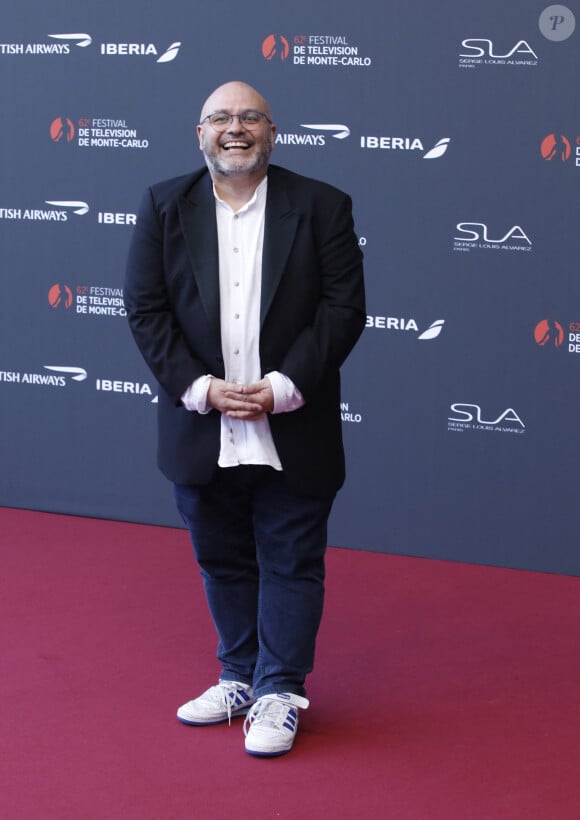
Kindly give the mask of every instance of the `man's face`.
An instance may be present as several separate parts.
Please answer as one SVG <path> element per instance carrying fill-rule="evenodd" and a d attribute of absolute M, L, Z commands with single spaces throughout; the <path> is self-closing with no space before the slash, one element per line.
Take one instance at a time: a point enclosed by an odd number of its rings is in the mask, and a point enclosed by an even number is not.
<path fill-rule="evenodd" d="M 256 127 L 248 128 L 243 125 L 238 117 L 234 118 L 224 131 L 216 131 L 207 120 L 197 127 L 199 144 L 212 175 L 218 177 L 236 177 L 257 175 L 266 171 L 273 146 L 276 127 L 266 119 L 262 119 Z M 209 114 L 224 112 L 231 114 L 240 114 L 249 110 L 259 111 L 271 116 L 264 99 L 253 89 L 241 83 L 230 83 L 222 87 L 212 94 L 203 107 L 201 121 Z"/>

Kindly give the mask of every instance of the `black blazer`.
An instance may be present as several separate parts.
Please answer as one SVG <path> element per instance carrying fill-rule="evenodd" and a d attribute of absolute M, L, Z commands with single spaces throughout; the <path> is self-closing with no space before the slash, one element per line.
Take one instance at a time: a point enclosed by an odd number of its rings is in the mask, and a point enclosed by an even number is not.
<path fill-rule="evenodd" d="M 262 269 L 260 350 L 262 375 L 276 369 L 288 376 L 303 394 L 306 404 L 295 412 L 269 415 L 272 435 L 289 485 L 299 494 L 330 499 L 344 482 L 344 458 L 341 433 L 339 368 L 365 327 L 365 313 L 362 257 L 353 228 L 350 197 L 334 188 L 275 166 L 269 166 Z M 160 385 L 158 413 L 158 461 L 161 471 L 174 483 L 207 484 L 217 467 L 220 444 L 220 415 L 216 410 L 204 415 L 184 410 L 179 397 L 196 378 L 208 373 L 224 379 L 220 332 L 218 247 L 214 195 L 207 169 L 156 184 L 149 189 L 142 201 L 128 256 L 124 293 L 130 327 L 141 353 Z"/>

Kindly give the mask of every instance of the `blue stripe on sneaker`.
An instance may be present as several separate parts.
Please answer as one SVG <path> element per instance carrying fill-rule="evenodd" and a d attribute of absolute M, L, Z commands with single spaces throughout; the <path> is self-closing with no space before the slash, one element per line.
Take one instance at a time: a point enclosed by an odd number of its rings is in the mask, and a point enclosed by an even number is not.
<path fill-rule="evenodd" d="M 290 710 L 283 725 L 284 727 L 291 731 L 295 730 L 298 714 L 295 710 Z"/>

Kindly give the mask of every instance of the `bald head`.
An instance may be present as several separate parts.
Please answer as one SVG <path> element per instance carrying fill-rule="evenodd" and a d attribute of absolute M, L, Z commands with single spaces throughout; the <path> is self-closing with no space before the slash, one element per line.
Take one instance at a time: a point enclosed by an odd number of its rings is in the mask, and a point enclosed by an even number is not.
<path fill-rule="evenodd" d="M 226 180 L 237 186 L 255 187 L 266 174 L 270 155 L 273 149 L 276 127 L 272 121 L 269 105 L 262 95 L 250 85 L 239 80 L 221 85 L 208 98 L 203 105 L 199 123 L 196 128 L 200 147 L 215 184 L 224 184 Z M 209 115 L 228 114 L 218 122 L 208 120 Z M 241 118 L 256 111 L 259 116 Z"/>
<path fill-rule="evenodd" d="M 224 84 L 215 89 L 205 102 L 201 110 L 200 123 L 208 114 L 224 110 L 233 112 L 254 109 L 262 112 L 272 119 L 269 105 L 265 99 L 255 88 L 241 81 L 233 81 Z"/>

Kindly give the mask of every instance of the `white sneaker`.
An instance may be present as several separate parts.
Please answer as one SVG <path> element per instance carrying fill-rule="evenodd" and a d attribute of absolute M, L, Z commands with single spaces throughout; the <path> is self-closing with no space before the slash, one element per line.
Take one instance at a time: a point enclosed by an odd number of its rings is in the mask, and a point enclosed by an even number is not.
<path fill-rule="evenodd" d="M 251 755 L 272 757 L 284 754 L 292 749 L 298 726 L 298 707 L 305 709 L 309 707 L 309 702 L 306 698 L 290 693 L 277 693 L 263 696 L 256 701 L 246 718 L 244 724 L 245 744 L 246 751 Z"/>
<path fill-rule="evenodd" d="M 197 698 L 188 702 L 179 708 L 177 712 L 177 717 L 181 722 L 191 725 L 212 725 L 226 721 L 231 722 L 231 718 L 246 714 L 254 702 L 253 691 L 250 685 L 235 681 L 221 681 L 210 688 Z"/>

